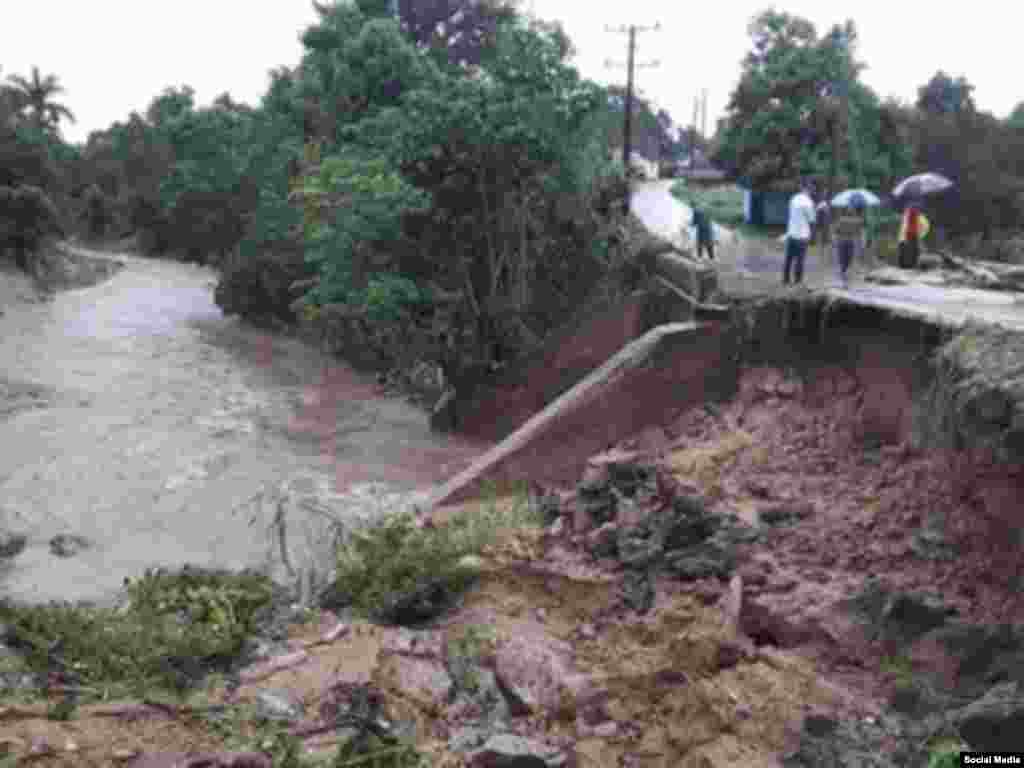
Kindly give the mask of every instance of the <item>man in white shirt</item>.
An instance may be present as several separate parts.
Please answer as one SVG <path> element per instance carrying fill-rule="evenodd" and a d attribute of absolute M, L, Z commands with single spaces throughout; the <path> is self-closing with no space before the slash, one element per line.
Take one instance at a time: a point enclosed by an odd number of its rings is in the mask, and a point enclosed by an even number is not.
<path fill-rule="evenodd" d="M 799 192 L 792 197 L 789 203 L 788 220 L 786 240 L 783 284 L 789 284 L 792 271 L 794 284 L 802 284 L 804 260 L 811 239 L 816 218 L 816 210 L 811 194 L 811 186 L 803 181 Z"/>

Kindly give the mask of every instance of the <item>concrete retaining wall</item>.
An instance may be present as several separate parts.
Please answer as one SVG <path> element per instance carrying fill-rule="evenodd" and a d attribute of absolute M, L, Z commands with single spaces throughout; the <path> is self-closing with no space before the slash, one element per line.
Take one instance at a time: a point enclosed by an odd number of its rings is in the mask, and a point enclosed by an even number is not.
<path fill-rule="evenodd" d="M 485 482 L 494 482 L 499 487 L 526 479 L 543 484 L 570 484 L 578 478 L 588 458 L 652 424 L 660 424 L 669 412 L 683 410 L 703 402 L 730 397 L 736 392 L 738 369 L 730 351 L 736 349 L 729 332 L 717 324 L 674 323 L 657 327 L 625 347 L 594 372 L 532 418 L 462 473 L 444 485 L 432 499 L 435 506 L 457 503 L 477 495 Z"/>

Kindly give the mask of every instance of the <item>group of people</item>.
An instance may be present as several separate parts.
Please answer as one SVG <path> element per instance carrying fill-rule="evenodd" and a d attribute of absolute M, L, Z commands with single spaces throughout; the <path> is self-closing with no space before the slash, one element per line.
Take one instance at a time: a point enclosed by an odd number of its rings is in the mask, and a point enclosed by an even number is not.
<path fill-rule="evenodd" d="M 819 216 L 819 211 L 828 205 L 815 207 L 813 185 L 804 182 L 799 191 L 790 199 L 783 271 L 783 284 L 802 284 L 804 262 Z M 865 250 L 868 244 L 866 218 L 867 202 L 862 194 L 855 193 L 849 196 L 849 204 L 840 208 L 837 215 L 831 217 L 831 233 L 838 261 L 840 279 L 844 288 L 848 288 L 849 270 L 856 252 Z M 898 263 L 901 268 L 912 269 L 917 267 L 920 255 L 920 243 L 929 231 L 930 223 L 922 211 L 919 199 L 910 199 L 905 206 L 901 222 L 898 249 Z"/>
<path fill-rule="evenodd" d="M 820 218 L 819 212 L 828 205 L 815 206 L 813 184 L 805 182 L 789 202 L 783 271 L 783 284 L 802 284 L 805 258 Z M 849 284 L 849 270 L 856 254 L 865 250 L 868 244 L 866 215 L 867 203 L 863 195 L 855 193 L 849 197 L 849 205 L 839 208 L 837 214 L 832 216 L 830 231 L 838 261 L 840 281 L 845 289 Z M 919 262 L 921 240 L 928 234 L 930 224 L 920 208 L 920 202 L 912 198 L 905 207 L 900 227 L 898 261 L 900 268 L 915 269 Z M 714 260 L 714 238 L 712 221 L 696 202 L 691 202 L 692 214 L 690 225 L 695 229 L 697 258 L 707 255 L 708 260 Z"/>

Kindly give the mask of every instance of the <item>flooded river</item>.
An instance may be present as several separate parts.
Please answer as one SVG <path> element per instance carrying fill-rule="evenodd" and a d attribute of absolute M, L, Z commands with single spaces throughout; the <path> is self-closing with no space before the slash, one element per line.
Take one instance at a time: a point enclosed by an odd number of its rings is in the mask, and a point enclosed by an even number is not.
<path fill-rule="evenodd" d="M 278 578 L 302 580 L 305 573 L 325 573 L 335 526 L 415 502 L 434 485 L 464 467 L 483 447 L 429 432 L 426 414 L 400 398 L 386 396 L 366 377 L 294 339 L 257 330 L 222 316 L 212 299 L 215 272 L 194 266 L 117 254 L 126 266 L 106 283 L 57 294 L 51 302 L 4 306 L 0 329 L 0 527 L 28 534 L 27 550 L 0 568 L 0 594 L 27 600 L 106 599 L 149 566 L 262 566 Z M 70 557 L 57 554 L 50 542 L 61 534 L 83 538 L 86 545 Z"/>

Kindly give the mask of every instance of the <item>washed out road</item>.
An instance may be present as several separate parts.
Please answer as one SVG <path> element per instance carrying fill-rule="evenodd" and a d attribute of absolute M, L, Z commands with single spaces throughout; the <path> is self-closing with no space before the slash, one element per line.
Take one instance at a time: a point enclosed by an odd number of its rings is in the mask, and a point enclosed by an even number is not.
<path fill-rule="evenodd" d="M 106 283 L 57 294 L 51 302 L 3 307 L 0 330 L 0 527 L 28 534 L 30 543 L 21 555 L 0 565 L 0 594 L 31 601 L 113 598 L 126 579 L 154 566 L 263 567 L 276 576 L 300 578 L 309 563 L 328 564 L 333 521 L 347 521 L 411 503 L 466 464 L 484 448 L 430 432 L 425 414 L 401 398 L 383 395 L 372 380 L 294 339 L 259 331 L 222 315 L 211 299 L 216 274 L 204 268 L 117 253 L 126 266 Z M 61 534 L 83 538 L 87 545 L 72 556 L 55 555 L 50 540 Z"/>
<path fill-rule="evenodd" d="M 921 273 L 905 271 L 906 285 L 885 285 L 863 281 L 864 274 L 876 265 L 855 264 L 851 271 L 850 287 L 844 290 L 840 285 L 831 253 L 819 245 L 813 245 L 807 254 L 805 266 L 805 284 L 808 288 L 862 304 L 922 317 L 955 327 L 972 321 L 999 325 L 1024 331 L 1024 297 L 1017 293 L 931 285 L 919 278 Z M 731 294 L 779 294 L 783 259 L 783 244 L 764 238 L 748 238 L 716 224 L 716 264 L 722 286 Z M 669 193 L 674 180 L 637 182 L 631 195 L 631 209 L 649 230 L 682 247 L 689 247 L 688 227 L 691 214 L 690 208 Z"/>

